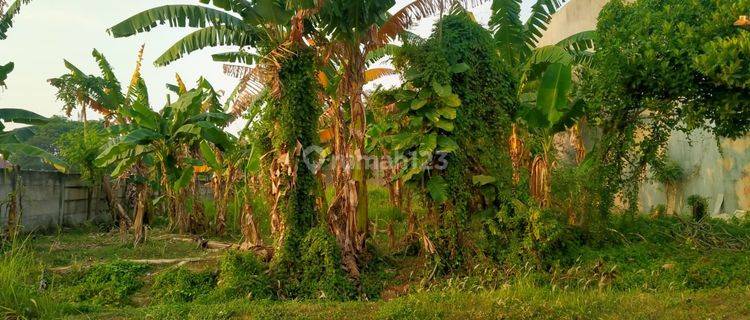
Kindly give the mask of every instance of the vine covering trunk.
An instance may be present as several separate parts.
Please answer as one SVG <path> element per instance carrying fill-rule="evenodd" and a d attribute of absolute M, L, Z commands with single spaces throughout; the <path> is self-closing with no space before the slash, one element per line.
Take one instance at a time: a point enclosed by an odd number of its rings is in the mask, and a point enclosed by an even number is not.
<path fill-rule="evenodd" d="M 318 99 L 314 57 L 314 50 L 299 46 L 294 50 L 295 54 L 282 61 L 279 76 L 281 95 L 275 101 L 277 112 L 278 131 L 274 133 L 274 146 L 278 154 L 272 166 L 272 179 L 276 180 L 276 194 L 274 208 L 278 215 L 278 223 L 275 247 L 274 265 L 277 272 L 292 275 L 299 274 L 303 267 L 299 263 L 300 252 L 305 250 L 300 246 L 307 233 L 318 223 L 315 208 L 316 178 L 312 168 L 306 165 L 302 149 L 315 145 L 318 137 L 317 126 L 319 113 L 321 109 Z M 310 164 L 314 160 L 315 154 L 309 154 L 307 160 Z"/>

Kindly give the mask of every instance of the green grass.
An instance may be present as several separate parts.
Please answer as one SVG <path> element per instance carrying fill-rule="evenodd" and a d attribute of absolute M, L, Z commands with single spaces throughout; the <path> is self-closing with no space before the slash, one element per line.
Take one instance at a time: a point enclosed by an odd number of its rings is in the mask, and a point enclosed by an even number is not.
<path fill-rule="evenodd" d="M 247 319 L 464 319 L 693 319 L 697 318 L 714 319 L 737 319 L 750 318 L 750 289 L 746 288 L 708 290 L 699 292 L 679 291 L 656 294 L 640 292 L 596 291 L 591 290 L 581 291 L 556 291 L 530 286 L 517 285 L 499 290 L 476 293 L 464 292 L 441 292 L 419 293 L 387 302 L 276 302 L 265 301 L 251 302 L 240 300 L 211 304 L 192 304 L 162 305 L 145 308 L 129 308 L 103 312 L 91 315 L 73 316 L 69 319 L 228 319 L 232 318 Z"/>
<path fill-rule="evenodd" d="M 28 250 L 24 241 L 16 240 L 6 248 L 0 247 L 0 318 L 8 319 L 39 318 L 49 318 L 60 314 L 60 306 L 55 306 L 52 300 L 47 296 L 39 295 L 34 284 L 40 284 L 41 267 L 36 263 L 32 252 Z"/>
<path fill-rule="evenodd" d="M 750 318 L 750 252 L 737 244 L 750 238 L 750 223 L 738 221 L 731 223 L 712 221 L 696 226 L 682 224 L 675 218 L 656 219 L 630 218 L 617 220 L 600 234 L 582 234 L 577 238 L 604 239 L 572 244 L 542 269 L 531 265 L 498 265 L 486 260 L 445 277 L 423 282 L 430 270 L 422 256 L 374 254 L 375 260 L 364 269 L 359 301 L 335 302 L 330 300 L 274 301 L 275 288 L 264 264 L 247 253 L 230 252 L 223 255 L 198 248 L 195 243 L 174 240 L 172 235 L 159 228 L 150 231 L 147 243 L 134 249 L 130 243 L 121 243 L 117 232 L 102 232 L 92 227 L 30 237 L 27 241 L 3 249 L 0 267 L 0 318 L 141 319 L 518 319 L 691 319 L 695 318 L 734 319 Z M 142 266 L 122 259 L 155 259 L 216 256 L 216 261 L 187 264 L 183 266 Z M 75 267 L 63 273 L 42 270 L 68 265 Z M 380 238 L 373 251 L 388 252 Z M 381 204 L 387 202 L 387 193 L 375 198 Z M 39 291 L 40 280 L 44 280 L 48 288 Z M 700 233 L 684 228 L 700 228 Z"/>
<path fill-rule="evenodd" d="M 134 248 L 130 234 L 123 243 L 116 231 L 103 232 L 91 226 L 74 229 L 67 229 L 51 235 L 35 235 L 29 242 L 30 250 L 36 252 L 40 262 L 49 267 L 58 267 L 76 264 L 87 264 L 104 262 L 119 259 L 166 259 L 188 257 L 200 257 L 206 255 L 205 251 L 199 248 L 196 243 L 177 240 L 173 239 L 171 234 L 162 229 L 150 229 L 144 244 Z"/>

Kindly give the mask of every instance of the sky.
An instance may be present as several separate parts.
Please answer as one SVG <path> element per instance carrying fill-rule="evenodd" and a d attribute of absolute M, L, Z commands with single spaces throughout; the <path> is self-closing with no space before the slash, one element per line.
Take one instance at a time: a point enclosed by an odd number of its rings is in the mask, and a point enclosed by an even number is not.
<path fill-rule="evenodd" d="M 64 58 L 88 73 L 99 75 L 98 69 L 91 53 L 94 47 L 103 53 L 112 64 L 118 78 L 126 85 L 135 66 L 136 56 L 141 45 L 145 44 L 143 75 L 148 85 L 152 105 L 159 110 L 166 102 L 166 83 L 173 83 L 177 72 L 189 86 L 203 75 L 218 89 L 231 92 L 238 80 L 222 74 L 222 65 L 211 60 L 211 53 L 226 51 L 227 48 L 214 48 L 196 52 L 165 67 L 155 67 L 152 62 L 175 42 L 194 30 L 189 28 L 171 28 L 165 26 L 132 37 L 115 39 L 106 33 L 107 28 L 141 11 L 167 4 L 198 4 L 197 0 L 35 0 L 23 7 L 21 13 L 14 20 L 14 27 L 8 32 L 8 39 L 0 41 L 0 63 L 15 62 L 15 69 L 6 82 L 7 88 L 0 88 L 0 108 L 23 108 L 45 116 L 62 115 L 62 105 L 55 97 L 55 89 L 47 83 L 47 79 L 60 76 L 68 72 L 63 63 Z M 490 2 L 472 9 L 479 23 L 487 24 L 490 14 Z M 428 36 L 436 19 L 429 18 L 423 20 L 411 30 L 423 36 Z M 529 15 L 530 0 L 524 0 L 522 17 Z M 410 0 L 398 0 L 393 12 L 406 5 Z M 398 80 L 386 79 L 393 82 Z"/>

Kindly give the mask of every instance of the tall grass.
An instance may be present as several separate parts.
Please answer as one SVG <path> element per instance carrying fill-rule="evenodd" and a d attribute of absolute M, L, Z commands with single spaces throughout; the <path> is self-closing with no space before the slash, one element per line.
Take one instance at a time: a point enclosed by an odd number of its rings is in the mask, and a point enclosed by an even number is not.
<path fill-rule="evenodd" d="M 15 240 L 0 248 L 0 319 L 47 319 L 55 317 L 58 311 L 54 306 L 53 301 L 40 292 L 38 287 L 41 273 L 41 267 L 35 260 L 32 253 L 26 248 L 26 241 Z"/>

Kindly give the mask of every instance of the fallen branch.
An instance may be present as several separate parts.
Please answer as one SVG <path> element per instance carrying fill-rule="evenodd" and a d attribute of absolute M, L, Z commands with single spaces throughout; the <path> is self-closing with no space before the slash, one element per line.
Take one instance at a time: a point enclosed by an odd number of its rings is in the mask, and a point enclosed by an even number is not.
<path fill-rule="evenodd" d="M 201 248 L 208 249 L 224 250 L 229 249 L 236 249 L 240 247 L 235 244 L 215 241 L 209 240 L 202 238 L 198 237 L 192 238 L 175 236 L 171 239 L 178 241 L 190 242 L 194 242 L 198 244 Z"/>
<path fill-rule="evenodd" d="M 164 259 L 124 259 L 120 261 L 122 261 L 139 264 L 156 265 L 173 265 L 171 264 L 183 265 L 189 263 L 194 263 L 198 262 L 209 261 L 219 258 L 215 256 L 208 256 L 210 257 L 192 258 L 186 258 Z M 88 264 L 75 265 L 71 265 L 62 267 L 58 267 L 47 269 L 50 271 L 56 273 L 65 273 L 75 269 L 76 268 L 83 269 L 87 269 L 92 267 L 96 264 L 92 263 L 86 263 Z"/>
<path fill-rule="evenodd" d="M 123 261 L 140 264 L 157 265 L 183 264 L 207 261 L 216 259 L 216 257 L 205 257 L 203 258 L 188 258 L 166 259 L 139 259 L 125 260 Z"/>

